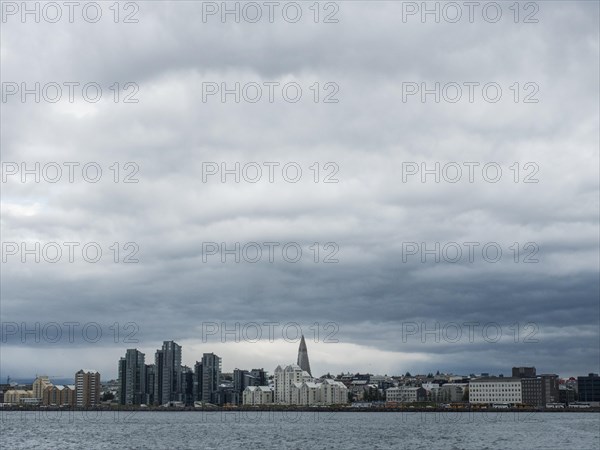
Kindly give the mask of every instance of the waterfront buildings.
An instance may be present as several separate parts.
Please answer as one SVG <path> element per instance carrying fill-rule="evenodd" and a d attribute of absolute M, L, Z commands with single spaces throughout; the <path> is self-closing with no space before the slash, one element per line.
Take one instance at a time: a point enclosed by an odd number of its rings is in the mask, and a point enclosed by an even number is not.
<path fill-rule="evenodd" d="M 285 366 L 285 369 L 278 365 L 274 372 L 274 399 L 275 403 L 284 404 L 293 404 L 292 399 L 292 385 L 300 385 L 304 382 L 308 382 L 312 381 L 312 378 L 308 372 L 304 371 L 296 364 Z"/>
<path fill-rule="evenodd" d="M 125 356 L 119 360 L 118 369 L 118 381 L 119 385 L 118 400 L 121 405 L 137 405 L 146 403 L 147 399 L 146 392 L 146 375 L 145 354 L 135 349 L 128 349 Z"/>
<path fill-rule="evenodd" d="M 385 391 L 386 395 L 386 402 L 405 403 L 421 402 L 426 400 L 426 389 L 422 387 L 404 386 L 395 387 L 389 388 Z"/>
<path fill-rule="evenodd" d="M 217 404 L 219 401 L 218 396 L 218 392 L 221 379 L 221 358 L 213 353 L 204 353 L 202 360 L 202 380 L 201 393 L 202 391 L 201 401 L 207 403 L 213 403 Z"/>
<path fill-rule="evenodd" d="M 265 405 L 273 403 L 273 389 L 268 386 L 247 386 L 243 392 L 243 405 Z"/>
<path fill-rule="evenodd" d="M 37 376 L 35 380 L 32 385 L 33 394 L 33 398 L 39 399 L 40 403 L 42 402 L 44 390 L 48 387 L 53 386 L 49 379 L 47 375 L 40 375 L 42 376 Z"/>
<path fill-rule="evenodd" d="M 193 394 L 192 394 L 194 402 L 198 402 L 202 401 L 202 383 L 203 377 L 202 366 L 202 362 L 195 361 L 197 362 L 194 364 L 193 375 L 193 387 L 192 385 L 193 390 Z"/>
<path fill-rule="evenodd" d="M 181 373 L 182 369 L 181 362 L 181 346 L 173 341 L 164 341 L 162 348 L 156 351 L 155 358 L 155 364 L 156 370 L 154 388 L 154 404 L 163 405 L 174 401 L 181 402 L 183 397 L 181 385 Z"/>
<path fill-rule="evenodd" d="M 43 393 L 42 403 L 46 406 L 73 406 L 75 397 L 75 385 L 51 385 L 46 387 Z"/>
<path fill-rule="evenodd" d="M 94 407 L 99 404 L 101 387 L 100 382 L 100 374 L 98 371 L 90 369 L 82 369 L 75 373 L 75 405 L 78 407 Z"/>
<path fill-rule="evenodd" d="M 326 379 L 322 381 L 313 379 L 308 372 L 304 371 L 297 365 L 293 364 L 285 367 L 278 366 L 274 372 L 274 402 L 278 404 L 295 405 L 320 405 L 343 404 L 348 402 L 348 389 L 343 382 Z"/>
<path fill-rule="evenodd" d="M 521 379 L 522 389 L 522 403 L 526 405 L 538 407 L 544 407 L 548 404 L 553 404 L 559 402 L 559 390 L 558 375 L 552 374 L 548 374 L 536 375 L 536 371 L 535 367 L 513 367 L 512 371 L 513 375 Z"/>
<path fill-rule="evenodd" d="M 23 400 L 26 399 L 33 398 L 33 390 L 11 389 L 4 392 L 4 403 L 12 404 L 16 404 L 23 403 Z"/>
<path fill-rule="evenodd" d="M 146 395 L 145 404 L 155 404 L 158 400 L 155 394 L 156 384 L 156 364 L 145 364 L 145 391 Z"/>
<path fill-rule="evenodd" d="M 600 402 L 600 375 L 593 373 L 589 373 L 588 376 L 581 376 L 577 377 L 578 400 L 581 402 Z"/>
<path fill-rule="evenodd" d="M 469 386 L 469 402 L 473 404 L 507 403 L 508 404 L 522 404 L 522 384 L 520 378 L 498 377 L 487 377 L 485 378 L 477 378 L 470 381 Z"/>
<path fill-rule="evenodd" d="M 441 386 L 438 391 L 437 401 L 445 403 L 457 403 L 465 401 L 465 395 L 468 389 L 468 383 L 446 383 Z"/>

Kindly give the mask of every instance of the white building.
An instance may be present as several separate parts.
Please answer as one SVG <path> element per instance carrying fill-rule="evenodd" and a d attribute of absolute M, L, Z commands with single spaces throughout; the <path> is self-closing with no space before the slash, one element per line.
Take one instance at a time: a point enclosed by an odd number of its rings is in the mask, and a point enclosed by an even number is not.
<path fill-rule="evenodd" d="M 296 364 L 286 366 L 284 370 L 279 365 L 274 372 L 274 402 L 281 404 L 294 404 L 292 401 L 292 388 L 294 384 L 301 384 L 306 381 L 312 381 L 312 379 L 308 372 L 304 371 Z"/>
<path fill-rule="evenodd" d="M 386 402 L 410 403 L 425 400 L 426 391 L 423 387 L 401 386 L 389 388 L 385 391 L 386 395 Z"/>
<path fill-rule="evenodd" d="M 275 403 L 293 405 L 321 405 L 344 404 L 348 402 L 348 389 L 343 383 L 329 379 L 319 382 L 311 378 L 308 372 L 304 371 L 297 365 L 290 365 L 283 369 L 279 365 L 274 372 L 274 389 Z"/>
<path fill-rule="evenodd" d="M 348 403 L 348 389 L 342 382 L 326 379 L 321 384 L 321 402 L 328 405 L 335 404 L 344 404 Z"/>
<path fill-rule="evenodd" d="M 462 402 L 466 390 L 469 384 L 463 383 L 446 383 L 439 388 L 437 399 L 438 402 L 444 402 L 449 403 Z"/>
<path fill-rule="evenodd" d="M 499 377 L 497 378 L 481 378 L 471 380 L 469 384 L 469 402 L 473 404 L 506 403 L 511 404 L 518 404 L 522 403 L 522 391 L 520 378 Z"/>
<path fill-rule="evenodd" d="M 243 392 L 243 405 L 258 405 L 273 404 L 273 390 L 268 386 L 247 386 Z"/>

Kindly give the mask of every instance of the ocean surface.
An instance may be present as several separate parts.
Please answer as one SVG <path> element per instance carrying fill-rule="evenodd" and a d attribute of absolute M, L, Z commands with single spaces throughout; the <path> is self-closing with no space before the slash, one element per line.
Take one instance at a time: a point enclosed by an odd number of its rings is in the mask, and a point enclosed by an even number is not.
<path fill-rule="evenodd" d="M 467 413 L 435 412 L 417 413 L 287 412 L 97 412 L 50 411 L 20 412 L 0 411 L 0 448 L 5 449 L 261 449 L 493 449 L 593 450 L 600 448 L 600 413 Z"/>

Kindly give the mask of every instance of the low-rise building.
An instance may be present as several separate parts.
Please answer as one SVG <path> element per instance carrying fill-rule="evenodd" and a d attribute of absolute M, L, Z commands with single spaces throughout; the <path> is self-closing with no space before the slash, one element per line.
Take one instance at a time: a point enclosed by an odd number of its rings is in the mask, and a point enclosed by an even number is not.
<path fill-rule="evenodd" d="M 29 399 L 33 398 L 33 390 L 12 389 L 5 392 L 4 397 L 4 403 L 17 404 L 23 403 L 23 399 Z"/>
<path fill-rule="evenodd" d="M 497 403 L 518 404 L 522 404 L 522 387 L 521 378 L 499 377 L 487 377 L 485 378 L 479 378 L 471 380 L 469 386 L 469 402 L 473 404 L 486 404 Z"/>
<path fill-rule="evenodd" d="M 465 393 L 468 388 L 468 383 L 446 383 L 439 388 L 437 400 L 438 402 L 449 403 L 456 403 L 464 401 Z"/>
<path fill-rule="evenodd" d="M 268 386 L 247 386 L 243 392 L 243 405 L 258 405 L 273 404 L 273 390 Z"/>
<path fill-rule="evenodd" d="M 52 385 L 46 387 L 43 394 L 42 403 L 47 406 L 74 406 L 75 390 L 75 385 Z"/>
<path fill-rule="evenodd" d="M 385 391 L 386 395 L 386 402 L 405 403 L 421 402 L 426 400 L 427 391 L 423 387 L 401 386 L 389 388 Z"/>

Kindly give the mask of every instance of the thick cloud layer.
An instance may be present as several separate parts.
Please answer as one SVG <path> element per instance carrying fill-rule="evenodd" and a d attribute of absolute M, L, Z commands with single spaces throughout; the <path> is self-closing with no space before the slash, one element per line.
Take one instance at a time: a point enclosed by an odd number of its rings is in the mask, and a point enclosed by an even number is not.
<path fill-rule="evenodd" d="M 76 14 L 72 24 L 64 17 L 57 23 L 5 14 L 1 32 L 2 70 L 2 344 L 0 377 L 32 377 L 36 372 L 69 375 L 82 367 L 97 367 L 105 378 L 115 377 L 117 360 L 129 347 L 141 348 L 149 362 L 163 339 L 183 343 L 184 362 L 191 365 L 206 351 L 223 355 L 224 368 L 264 366 L 267 370 L 294 361 L 298 343 L 295 324 L 303 327 L 315 373 L 354 371 L 381 373 L 445 371 L 507 373 L 512 365 L 535 365 L 539 371 L 575 375 L 599 370 L 599 177 L 598 6 L 596 2 L 537 2 L 538 11 L 522 3 L 517 23 L 509 3 L 501 3 L 502 18 L 494 23 L 477 9 L 470 24 L 466 5 L 458 23 L 449 23 L 440 2 L 440 24 L 432 16 L 402 15 L 422 2 L 321 2 L 318 24 L 309 3 L 299 3 L 303 16 L 296 24 L 277 13 L 270 24 L 266 15 L 257 23 L 202 15 L 221 2 L 139 2 L 135 23 L 123 23 L 125 9 L 116 24 L 108 3 L 102 3 L 103 19 L 91 24 Z M 97 243 L 103 254 L 96 264 L 85 260 L 81 252 L 85 243 Z M 102 98 L 93 104 L 82 90 L 87 82 L 102 87 Z M 40 82 L 40 102 L 20 92 Z M 210 93 L 240 84 L 239 103 L 233 94 Z M 238 164 L 239 179 L 221 172 Z M 21 248 L 35 249 L 38 242 L 40 262 Z M 68 82 L 76 83 L 72 102 L 68 99 Z M 63 96 L 53 104 L 55 86 L 61 86 Z M 40 174 L 23 176 L 23 163 Z M 58 164 L 63 176 L 52 184 Z M 329 13 L 338 23 L 322 23 Z M 68 163 L 73 167 L 73 183 L 68 178 Z M 299 247 L 303 258 L 292 263 Z M 298 85 L 302 96 L 292 103 Z M 85 254 L 94 258 L 95 244 Z"/>

